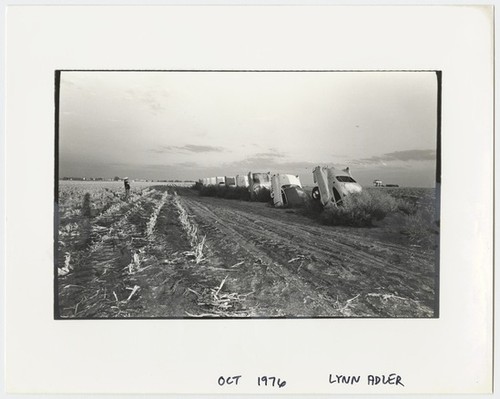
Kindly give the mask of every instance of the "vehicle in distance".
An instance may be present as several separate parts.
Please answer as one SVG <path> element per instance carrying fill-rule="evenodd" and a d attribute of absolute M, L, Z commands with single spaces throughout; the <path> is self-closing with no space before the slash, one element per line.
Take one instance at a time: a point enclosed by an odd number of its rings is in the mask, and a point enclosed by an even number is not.
<path fill-rule="evenodd" d="M 234 176 L 225 176 L 225 185 L 228 187 L 236 187 L 236 177 Z"/>
<path fill-rule="evenodd" d="M 249 187 L 249 183 L 248 176 L 246 175 L 237 175 L 236 178 L 236 186 L 239 187 Z"/>

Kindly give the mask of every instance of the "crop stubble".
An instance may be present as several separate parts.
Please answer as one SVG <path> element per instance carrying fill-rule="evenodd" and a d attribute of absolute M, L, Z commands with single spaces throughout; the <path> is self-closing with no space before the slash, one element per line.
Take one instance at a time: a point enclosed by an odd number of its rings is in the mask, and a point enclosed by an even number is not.
<path fill-rule="evenodd" d="M 85 189 L 75 190 L 61 195 L 59 232 L 58 277 L 58 292 L 59 316 L 63 318 L 152 317 L 178 318 L 193 317 L 433 317 L 435 302 L 435 249 L 411 245 L 403 239 L 396 240 L 383 228 L 370 229 L 322 226 L 299 213 L 273 208 L 265 204 L 197 196 L 191 189 L 156 186 L 134 190 L 127 202 L 123 200 L 119 189 L 96 189 L 91 196 L 91 213 L 81 210 Z"/>

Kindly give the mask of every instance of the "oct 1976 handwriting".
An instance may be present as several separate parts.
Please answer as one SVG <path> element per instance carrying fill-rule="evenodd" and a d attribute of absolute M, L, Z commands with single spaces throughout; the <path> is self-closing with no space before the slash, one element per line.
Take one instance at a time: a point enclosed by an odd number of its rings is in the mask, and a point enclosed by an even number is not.
<path fill-rule="evenodd" d="M 405 387 L 401 376 L 395 373 L 385 374 L 370 374 L 365 376 L 363 379 L 361 375 L 354 375 L 336 374 L 330 373 L 326 382 L 331 385 L 352 385 L 365 384 L 369 386 L 376 386 L 391 385 Z M 282 377 L 262 375 L 255 378 L 247 379 L 254 382 L 259 387 L 267 387 L 280 389 L 285 387 L 287 385 L 287 381 Z M 244 379 L 243 375 L 234 375 L 232 376 L 220 376 L 217 381 L 219 386 L 238 386 Z"/>

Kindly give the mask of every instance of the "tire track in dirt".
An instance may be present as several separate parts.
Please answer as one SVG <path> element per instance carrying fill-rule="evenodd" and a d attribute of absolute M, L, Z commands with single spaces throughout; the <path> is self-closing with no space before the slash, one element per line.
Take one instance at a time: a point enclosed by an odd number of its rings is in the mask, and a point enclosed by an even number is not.
<path fill-rule="evenodd" d="M 370 231 L 370 229 L 360 228 L 356 233 L 350 232 L 352 228 L 340 227 L 322 226 L 304 216 L 295 214 L 295 211 L 290 211 L 264 206 L 254 206 L 263 204 L 251 203 L 246 203 L 238 201 L 226 201 L 227 205 L 220 200 L 214 203 L 208 202 L 205 200 L 214 198 L 194 197 L 198 200 L 213 207 L 221 207 L 233 210 L 254 223 L 256 222 L 261 224 L 267 222 L 267 226 L 282 226 L 290 233 L 290 227 L 306 234 L 324 239 L 328 239 L 337 243 L 345 245 L 359 251 L 360 248 L 366 251 L 370 251 L 371 256 L 377 256 L 385 259 L 383 254 L 373 253 L 379 247 L 386 252 L 390 250 L 395 253 L 404 256 L 414 253 L 418 255 L 422 260 L 422 273 L 433 273 L 433 268 L 434 254 L 410 249 L 405 245 L 395 243 L 388 241 L 382 241 L 370 236 L 368 245 L 366 242 L 368 234 L 362 234 Z M 321 245 L 321 240 L 315 241 L 314 245 Z"/>
<path fill-rule="evenodd" d="M 432 276 L 433 272 L 429 266 L 433 261 L 433 257 L 417 251 L 413 251 L 402 245 L 381 241 L 371 238 L 369 244 L 363 243 L 364 237 L 350 233 L 343 229 L 339 232 L 328 226 L 311 226 L 309 220 L 301 217 L 298 221 L 288 220 L 283 223 L 282 218 L 289 216 L 282 210 L 264 207 L 257 208 L 258 212 L 249 214 L 247 209 L 235 206 L 229 200 L 231 204 L 227 207 L 220 204 L 213 204 L 212 209 L 223 213 L 231 210 L 236 215 L 247 220 L 250 228 L 258 226 L 263 232 L 274 231 L 282 238 L 289 236 L 292 240 L 298 235 L 304 235 L 300 238 L 314 236 L 314 243 L 309 245 L 303 240 L 298 241 L 293 244 L 308 247 L 313 251 L 322 251 L 334 257 L 336 255 L 332 250 L 331 245 L 335 246 L 339 253 L 348 253 L 359 258 L 355 260 L 370 262 L 381 267 L 387 266 L 419 277 L 427 275 Z M 418 257 L 414 265 L 419 271 L 410 270 L 402 268 L 387 260 L 387 254 L 402 258 L 414 255 Z M 299 233 L 291 235 L 291 231 Z M 240 206 L 241 203 L 234 202 Z"/>
<path fill-rule="evenodd" d="M 292 229 L 299 234 L 292 235 L 293 238 L 301 233 L 304 235 L 312 235 L 317 238 L 314 244 L 308 243 L 303 239 L 293 244 L 312 253 L 320 253 L 327 257 L 325 260 L 332 258 L 340 263 L 343 268 L 345 263 L 366 263 L 384 268 L 391 268 L 406 274 L 411 274 L 417 277 L 421 277 L 425 275 L 417 271 L 405 269 L 394 264 L 382 254 L 378 253 L 373 254 L 366 252 L 376 247 L 385 249 L 385 254 L 389 253 L 401 257 L 410 255 L 411 251 L 404 247 L 392 245 L 389 251 L 385 243 L 374 243 L 370 246 L 361 244 L 358 236 L 355 244 L 346 241 L 345 237 L 340 233 L 324 231 L 319 232 L 300 225 L 291 223 L 287 224 L 267 217 L 261 217 L 258 223 L 247 214 L 241 211 L 233 210 L 233 214 L 238 220 L 248 222 L 244 225 L 254 232 L 264 237 L 268 235 L 272 236 L 276 239 L 283 239 Z M 347 253 L 351 256 L 350 262 L 344 257 Z M 426 264 L 424 261 L 419 264 Z"/>
<path fill-rule="evenodd" d="M 246 257 L 251 263 L 251 259 L 256 259 L 263 269 L 265 273 L 272 273 L 276 278 L 280 279 L 284 286 L 290 285 L 303 294 L 303 298 L 316 304 L 316 313 L 320 308 L 323 315 L 337 316 L 341 316 L 334 302 L 319 291 L 310 282 L 298 277 L 296 273 L 288 268 L 280 261 L 279 257 L 273 256 L 255 244 L 253 240 L 249 240 L 249 236 L 248 232 L 237 227 L 234 220 L 223 219 L 213 210 L 193 200 L 184 198 L 185 204 L 193 213 L 197 219 L 203 221 L 202 224 L 208 225 L 222 233 L 221 239 L 231 241 L 248 253 Z M 307 308 L 302 310 L 301 314 L 308 313 Z M 308 305 L 310 309 L 312 305 Z"/>
<path fill-rule="evenodd" d="M 392 264 L 393 260 L 401 259 L 401 255 L 397 255 L 390 251 L 386 251 L 391 255 L 383 260 L 378 254 L 374 256 L 354 245 L 332 240 L 326 241 L 325 237 L 321 237 L 325 242 L 315 246 L 300 239 L 291 245 L 287 251 L 292 252 L 295 247 L 299 247 L 301 253 L 309 253 L 305 257 L 314 261 L 314 268 L 310 275 L 313 280 L 319 279 L 328 282 L 330 287 L 336 287 L 343 291 L 347 291 L 347 298 L 359 292 L 368 293 L 373 292 L 374 279 L 366 279 L 361 277 L 367 272 L 373 274 L 375 270 L 379 270 L 378 283 L 391 293 L 398 293 L 398 290 L 403 290 L 408 298 L 425 302 L 432 302 L 434 297 L 432 288 L 427 288 L 425 293 L 418 291 L 423 287 L 431 287 L 434 282 L 434 278 L 411 269 L 412 265 L 409 261 L 408 250 L 404 255 L 408 265 L 408 269 Z M 259 227 L 248 225 L 251 234 L 264 238 L 278 240 L 291 228 L 288 225 L 286 231 L 283 225 L 270 223 L 259 223 Z M 356 284 L 350 291 L 346 290 L 345 280 L 355 280 Z"/>
<path fill-rule="evenodd" d="M 282 223 L 288 226 L 291 224 L 296 228 L 316 236 L 331 236 L 338 240 L 344 241 L 348 245 L 353 242 L 365 239 L 365 235 L 362 231 L 369 232 L 371 228 L 361 228 L 354 232 L 350 232 L 354 228 L 343 227 L 322 226 L 308 217 L 302 215 L 297 210 L 279 209 L 261 203 L 241 201 L 228 200 L 210 197 L 202 197 L 184 190 L 184 194 L 195 200 L 211 207 L 221 207 L 237 211 L 241 211 L 250 218 L 250 220 L 255 221 L 255 217 L 258 216 L 274 222 Z M 406 252 L 408 247 L 400 244 L 385 240 L 379 240 L 368 234 L 370 237 L 370 247 L 377 243 L 383 245 L 384 248 L 398 250 Z M 358 241 L 357 245 L 368 247 L 369 245 Z M 427 258 L 431 259 L 433 255 L 428 255 Z"/>
<path fill-rule="evenodd" d="M 396 244 L 388 245 L 376 240 L 367 245 L 359 242 L 363 237 L 334 232 L 329 229 L 286 222 L 272 218 L 255 213 L 249 214 L 247 210 L 236 209 L 232 206 L 227 207 L 217 203 L 210 203 L 210 209 L 205 201 L 200 201 L 195 197 L 187 197 L 186 201 L 198 217 L 204 214 L 211 214 L 213 224 L 231 226 L 226 231 L 228 237 L 237 233 L 244 244 L 248 246 L 248 240 L 254 243 L 252 250 L 267 256 L 267 262 L 276 262 L 289 272 L 298 274 L 316 289 L 328 293 L 331 303 L 340 297 L 342 301 L 347 301 L 355 295 L 360 293 L 369 298 L 368 302 L 363 305 L 357 303 L 357 312 L 382 315 L 379 303 L 372 306 L 372 298 L 381 295 L 385 298 L 405 296 L 409 299 L 430 307 L 422 310 L 426 313 L 432 312 L 434 275 L 429 269 L 430 259 L 417 252 Z M 290 261 L 301 256 L 301 265 L 296 270 Z M 407 261 L 407 268 L 399 266 L 395 262 Z M 304 260 L 308 261 L 307 267 L 301 267 Z M 282 211 L 274 209 L 275 213 Z M 374 246 L 376 251 L 372 253 Z"/>
<path fill-rule="evenodd" d="M 303 263 L 294 271 L 289 262 L 297 257 L 318 264 L 318 260 L 328 266 L 332 264 L 330 260 L 331 252 L 321 251 L 325 256 L 322 259 L 317 256 L 318 251 L 315 247 L 305 246 L 302 242 L 298 245 L 301 250 L 297 250 L 297 245 L 291 246 L 284 240 L 282 235 L 279 235 L 269 230 L 263 231 L 247 223 L 241 223 L 242 217 L 235 212 L 229 214 L 224 211 L 221 213 L 217 212 L 216 208 L 209 209 L 201 205 L 198 212 L 196 212 L 196 206 L 193 206 L 196 214 L 205 213 L 211 213 L 213 220 L 219 225 L 224 224 L 229 232 L 239 237 L 238 244 L 247 248 L 251 246 L 250 252 L 256 257 L 266 260 L 267 265 L 275 263 L 280 265 L 281 270 L 286 270 L 287 277 L 291 275 L 296 279 L 295 275 L 300 275 L 307 278 L 307 283 L 309 284 L 308 291 L 315 290 L 321 290 L 328 293 L 332 296 L 346 290 L 342 288 L 342 282 L 346 279 L 346 275 L 351 273 L 341 265 L 344 274 L 342 277 L 337 274 L 334 278 L 316 273 L 310 270 L 306 267 L 302 268 Z M 306 257 L 304 254 L 304 247 L 310 250 Z M 287 252 L 292 254 L 287 257 L 283 252 Z M 327 302 L 331 303 L 333 298 L 330 298 Z M 273 240 L 279 243 L 273 245 Z M 250 239 L 254 244 L 249 244 Z M 226 227 L 229 223 L 232 227 Z M 247 222 L 245 217 L 242 221 Z M 325 299 L 323 295 L 321 299 Z"/>

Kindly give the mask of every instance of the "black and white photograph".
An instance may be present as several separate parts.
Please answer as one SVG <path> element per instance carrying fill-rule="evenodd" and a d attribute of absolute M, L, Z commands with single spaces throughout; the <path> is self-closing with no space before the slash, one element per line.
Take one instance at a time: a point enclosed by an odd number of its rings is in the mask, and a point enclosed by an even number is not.
<path fill-rule="evenodd" d="M 4 84 L 5 120 L 5 185 L 4 296 L 4 360 L 0 383 L 8 394 L 117 396 L 159 394 L 201 396 L 319 396 L 489 395 L 495 388 L 494 324 L 495 172 L 494 7 L 486 5 L 450 6 L 294 4 L 189 5 L 77 5 L 10 5 L 6 11 Z"/>
<path fill-rule="evenodd" d="M 63 70 L 55 73 L 56 119 L 55 303 L 54 310 L 56 319 L 193 318 L 439 318 L 440 78 L 440 71 L 281 71 L 257 70 L 107 71 Z"/>

